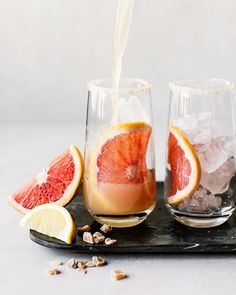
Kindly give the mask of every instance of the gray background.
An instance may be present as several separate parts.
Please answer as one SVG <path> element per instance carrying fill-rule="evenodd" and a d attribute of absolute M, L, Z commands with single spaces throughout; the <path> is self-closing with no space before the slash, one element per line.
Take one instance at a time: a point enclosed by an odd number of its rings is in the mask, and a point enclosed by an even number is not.
<path fill-rule="evenodd" d="M 116 10 L 118 1 L 112 0 L 0 0 L 0 120 L 1 126 L 8 124 L 75 124 L 83 129 L 85 124 L 86 102 L 87 97 L 86 88 L 87 81 L 96 78 L 111 76 L 113 34 L 115 22 Z M 164 146 L 168 112 L 168 101 L 169 97 L 168 82 L 174 79 L 200 77 L 212 77 L 229 79 L 235 82 L 236 78 L 235 58 L 236 46 L 236 2 L 232 0 L 167 0 L 163 1 L 151 0 L 135 0 L 134 15 L 124 60 L 123 77 L 132 77 L 143 78 L 152 82 L 153 109 L 156 129 L 155 133 L 158 177 L 163 178 Z M 83 137 L 85 135 L 76 133 L 75 136 Z"/>

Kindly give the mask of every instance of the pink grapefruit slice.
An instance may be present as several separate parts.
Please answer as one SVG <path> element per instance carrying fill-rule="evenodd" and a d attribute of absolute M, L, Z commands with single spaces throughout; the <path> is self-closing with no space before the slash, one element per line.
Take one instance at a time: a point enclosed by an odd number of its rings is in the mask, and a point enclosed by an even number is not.
<path fill-rule="evenodd" d="M 75 145 L 71 145 L 65 152 L 50 163 L 39 175 L 35 177 L 28 183 L 8 198 L 10 205 L 24 215 L 37 206 L 48 203 L 53 203 L 64 207 L 73 197 L 81 182 L 83 171 L 83 162 L 81 154 L 79 150 Z"/>
<path fill-rule="evenodd" d="M 200 162 L 196 154 L 192 145 L 180 130 L 176 127 L 170 125 L 170 131 L 168 143 L 168 163 L 170 168 L 171 176 L 171 189 L 168 195 L 167 200 L 169 204 L 177 205 L 187 198 L 190 197 L 197 188 L 199 184 L 201 175 L 201 169 Z"/>
<path fill-rule="evenodd" d="M 92 180 L 99 183 L 120 184 L 134 184 L 143 183 L 149 171 L 148 171 L 146 163 L 146 152 L 152 129 L 151 126 L 143 122 L 130 122 L 117 125 L 109 129 L 102 137 L 95 147 L 92 154 L 90 168 L 90 176 L 92 176 Z"/>
<path fill-rule="evenodd" d="M 93 213 L 113 215 L 132 214 L 136 212 L 144 211 L 154 205 L 156 198 L 156 185 L 154 171 L 150 171 L 147 165 L 146 158 L 147 150 L 151 135 L 152 129 L 150 125 L 144 122 L 128 122 L 115 125 L 102 134 L 92 151 L 89 167 L 89 177 L 84 183 L 84 189 L 85 199 L 85 204 L 87 208 L 92 208 Z"/>

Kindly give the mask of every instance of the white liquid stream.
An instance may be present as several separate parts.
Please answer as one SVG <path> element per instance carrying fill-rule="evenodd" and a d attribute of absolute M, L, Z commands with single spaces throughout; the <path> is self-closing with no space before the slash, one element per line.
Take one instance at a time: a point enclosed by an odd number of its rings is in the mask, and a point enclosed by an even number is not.
<path fill-rule="evenodd" d="M 112 124 L 117 124 L 118 118 L 118 91 L 121 77 L 122 67 L 122 59 L 127 45 L 128 35 L 130 27 L 133 12 L 134 0 L 120 0 L 119 3 L 117 13 L 115 30 L 114 45 L 113 59 L 112 76 L 112 87 L 116 90 L 112 98 L 113 109 L 112 116 Z"/>

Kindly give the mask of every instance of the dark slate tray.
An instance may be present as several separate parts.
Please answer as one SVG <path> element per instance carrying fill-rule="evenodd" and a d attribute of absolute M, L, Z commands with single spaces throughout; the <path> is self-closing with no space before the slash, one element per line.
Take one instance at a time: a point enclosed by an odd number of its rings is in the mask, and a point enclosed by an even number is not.
<path fill-rule="evenodd" d="M 178 253 L 182 252 L 189 253 L 236 252 L 236 221 L 235 214 L 231 217 L 229 221 L 219 227 L 208 229 L 197 229 L 184 226 L 175 221 L 164 206 L 163 197 L 163 183 L 158 183 L 158 205 L 150 215 L 146 221 L 136 227 L 123 229 L 113 229 L 113 231 L 109 236 L 118 240 L 118 242 L 110 246 L 106 246 L 102 244 L 90 245 L 83 242 L 82 238 L 77 236 L 75 241 L 70 246 L 54 238 L 49 237 L 32 230 L 30 230 L 30 238 L 36 243 L 46 247 L 81 252 L 128 253 L 126 252 L 141 253 L 160 253 L 169 252 Z M 86 224 L 90 224 L 92 233 L 100 229 L 100 225 L 96 223 L 83 206 L 81 194 L 79 193 L 70 204 L 67 205 L 67 209 L 71 212 L 74 217 L 77 226 L 81 226 Z"/>

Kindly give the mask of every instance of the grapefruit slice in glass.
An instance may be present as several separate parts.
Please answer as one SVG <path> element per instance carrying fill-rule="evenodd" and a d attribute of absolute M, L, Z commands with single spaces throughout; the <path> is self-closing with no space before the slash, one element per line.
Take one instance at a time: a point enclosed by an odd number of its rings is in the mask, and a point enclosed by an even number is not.
<path fill-rule="evenodd" d="M 28 183 L 8 198 L 8 202 L 17 210 L 21 213 L 25 214 L 38 205 L 49 203 L 53 203 L 64 207 L 73 197 L 81 182 L 83 171 L 83 162 L 81 154 L 77 147 L 75 145 L 71 145 L 65 152 L 50 163 L 39 175 L 35 177 Z"/>
<path fill-rule="evenodd" d="M 201 175 L 201 169 L 200 162 L 196 154 L 192 145 L 180 130 L 176 127 L 170 125 L 170 132 L 168 142 L 168 162 L 170 170 L 171 176 L 171 189 L 168 195 L 167 199 L 168 203 L 173 205 L 177 205 L 187 198 L 190 197 L 197 188 L 199 184 Z"/>
<path fill-rule="evenodd" d="M 152 129 L 151 126 L 143 122 L 130 122 L 128 123 L 123 123 L 110 128 L 102 137 L 93 150 L 90 165 L 90 176 L 92 180 L 100 183 L 121 184 L 135 184 L 142 183 L 147 175 L 148 171 L 146 163 L 146 152 Z"/>
<path fill-rule="evenodd" d="M 152 130 L 151 126 L 144 122 L 128 122 L 114 126 L 107 130 L 101 137 L 93 149 L 91 155 L 89 175 L 89 180 L 85 182 L 84 189 L 84 195 L 89 197 L 85 197 L 85 201 L 87 208 L 93 207 L 92 211 L 101 214 L 113 215 L 126 214 L 131 214 L 134 212 L 140 212 L 145 210 L 155 202 L 155 190 L 156 188 L 154 172 L 149 171 L 146 161 L 146 154 Z"/>

